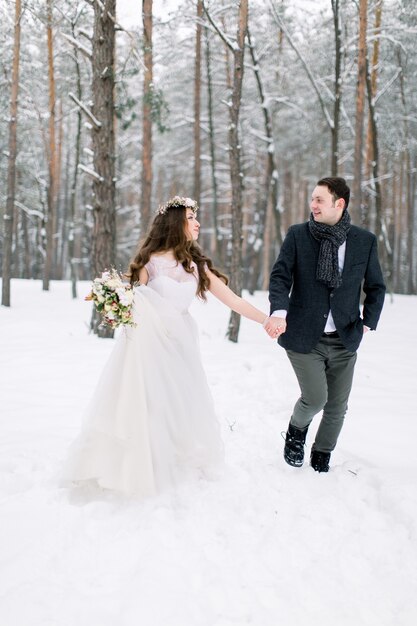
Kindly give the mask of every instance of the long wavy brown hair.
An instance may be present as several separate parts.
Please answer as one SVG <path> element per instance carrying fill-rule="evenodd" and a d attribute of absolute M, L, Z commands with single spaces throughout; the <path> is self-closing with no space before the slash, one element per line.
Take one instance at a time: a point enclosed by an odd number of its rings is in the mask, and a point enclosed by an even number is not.
<path fill-rule="evenodd" d="M 199 245 L 194 241 L 187 239 L 186 230 L 187 223 L 185 206 L 171 206 L 163 213 L 157 213 L 144 240 L 139 246 L 137 253 L 130 263 L 129 268 L 126 274 L 132 285 L 139 283 L 139 272 L 149 261 L 152 254 L 165 252 L 172 250 L 175 258 L 184 268 L 186 272 L 193 273 L 192 263 L 197 264 L 198 274 L 198 283 L 197 294 L 201 299 L 206 300 L 206 292 L 210 286 L 210 282 L 206 272 L 206 267 L 226 284 L 229 282 L 226 276 L 214 267 L 212 261 L 202 251 Z"/>

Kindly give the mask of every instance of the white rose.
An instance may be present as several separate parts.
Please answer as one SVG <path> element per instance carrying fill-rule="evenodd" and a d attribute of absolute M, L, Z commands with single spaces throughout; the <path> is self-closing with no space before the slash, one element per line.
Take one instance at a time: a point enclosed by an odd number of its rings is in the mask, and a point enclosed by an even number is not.
<path fill-rule="evenodd" d="M 118 297 L 121 303 L 124 304 L 123 299 L 124 301 L 125 295 L 125 289 L 120 287 L 115 290 Z"/>
<path fill-rule="evenodd" d="M 116 290 L 120 287 L 120 280 L 116 279 L 117 278 L 112 278 L 106 282 L 106 286 L 111 289 Z"/>
<path fill-rule="evenodd" d="M 116 292 L 119 298 L 120 303 L 124 306 L 129 306 L 132 301 L 131 292 L 129 289 L 128 291 L 124 288 L 120 288 L 116 290 Z"/>

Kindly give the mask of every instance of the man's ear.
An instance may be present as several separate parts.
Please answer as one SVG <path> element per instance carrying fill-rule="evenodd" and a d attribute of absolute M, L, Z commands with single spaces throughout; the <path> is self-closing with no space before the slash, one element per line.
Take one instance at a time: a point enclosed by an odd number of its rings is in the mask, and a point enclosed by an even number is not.
<path fill-rule="evenodd" d="M 336 201 L 335 205 L 337 209 L 344 209 L 346 204 L 344 199 L 342 198 L 338 198 Z"/>

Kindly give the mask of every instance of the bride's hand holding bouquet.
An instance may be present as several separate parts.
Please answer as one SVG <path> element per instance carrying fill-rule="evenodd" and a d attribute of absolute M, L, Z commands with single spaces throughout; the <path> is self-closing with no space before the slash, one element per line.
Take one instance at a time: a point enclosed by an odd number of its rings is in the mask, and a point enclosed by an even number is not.
<path fill-rule="evenodd" d="M 92 285 L 90 294 L 84 298 L 95 303 L 96 310 L 103 316 L 103 322 L 113 328 L 120 326 L 137 326 L 133 320 L 133 313 L 132 309 L 134 294 L 131 285 L 123 281 L 122 275 L 113 268 L 103 272 L 101 276 L 94 279 Z"/>

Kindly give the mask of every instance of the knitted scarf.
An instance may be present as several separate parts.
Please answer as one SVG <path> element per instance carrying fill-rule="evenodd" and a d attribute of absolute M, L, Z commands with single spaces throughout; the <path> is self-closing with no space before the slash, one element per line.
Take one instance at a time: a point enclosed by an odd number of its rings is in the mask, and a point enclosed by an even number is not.
<path fill-rule="evenodd" d="M 312 213 L 310 216 L 309 226 L 310 232 L 315 239 L 320 242 L 320 248 L 316 272 L 316 279 L 325 283 L 328 287 L 335 288 L 339 287 L 342 282 L 341 274 L 339 270 L 338 255 L 338 248 L 345 242 L 350 226 L 351 219 L 347 209 L 345 209 L 339 222 L 332 226 L 320 223 L 315 221 Z"/>

